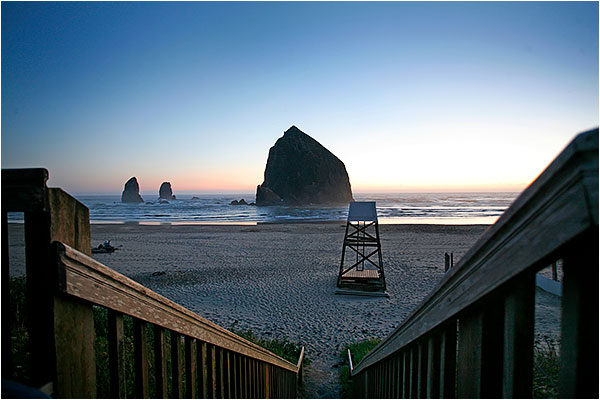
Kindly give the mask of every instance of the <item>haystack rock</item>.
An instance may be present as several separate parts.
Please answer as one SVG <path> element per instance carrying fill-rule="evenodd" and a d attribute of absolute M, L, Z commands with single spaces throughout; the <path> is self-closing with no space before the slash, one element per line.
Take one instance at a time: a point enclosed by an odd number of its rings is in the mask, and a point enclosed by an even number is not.
<path fill-rule="evenodd" d="M 160 187 L 159 192 L 159 199 L 175 200 L 177 196 L 173 195 L 171 186 L 170 182 L 163 182 Z"/>
<path fill-rule="evenodd" d="M 122 194 L 121 201 L 127 203 L 142 203 L 144 202 L 142 198 L 139 193 L 139 185 L 137 181 L 136 177 L 133 177 L 125 183 L 124 190 Z"/>
<path fill-rule="evenodd" d="M 295 126 L 291 126 L 270 150 L 264 175 L 264 182 L 257 187 L 256 202 L 257 206 L 274 205 L 341 204 L 353 201 L 349 178 L 344 163 L 314 139 L 300 130 Z"/>

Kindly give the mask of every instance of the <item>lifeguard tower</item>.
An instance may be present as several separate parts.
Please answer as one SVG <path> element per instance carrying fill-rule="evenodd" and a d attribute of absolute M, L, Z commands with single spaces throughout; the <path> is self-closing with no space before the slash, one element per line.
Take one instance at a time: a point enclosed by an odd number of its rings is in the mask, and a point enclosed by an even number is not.
<path fill-rule="evenodd" d="M 390 297 L 386 291 L 386 285 L 382 257 L 377 215 L 375 202 L 350 202 L 338 279 L 336 294 L 346 294 Z M 346 251 L 347 247 L 350 251 Z"/>

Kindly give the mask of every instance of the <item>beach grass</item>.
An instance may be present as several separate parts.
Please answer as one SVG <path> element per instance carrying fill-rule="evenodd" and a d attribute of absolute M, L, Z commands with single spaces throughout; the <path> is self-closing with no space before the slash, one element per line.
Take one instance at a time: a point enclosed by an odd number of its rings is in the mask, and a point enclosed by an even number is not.
<path fill-rule="evenodd" d="M 266 349 L 292 363 L 297 365 L 302 346 L 296 343 L 292 342 L 285 338 L 264 339 L 256 336 L 252 330 L 242 331 L 236 331 L 232 330 L 233 333 Z M 311 361 L 305 354 L 303 361 L 303 365 L 310 365 Z"/>
<path fill-rule="evenodd" d="M 558 398 L 559 394 L 560 358 L 560 343 L 556 340 L 548 336 L 544 336 L 535 338 L 534 345 L 533 398 Z"/>
<path fill-rule="evenodd" d="M 382 341 L 379 339 L 374 338 L 345 345 L 344 349 L 340 354 L 340 367 L 339 371 L 340 389 L 340 398 L 355 398 L 352 391 L 352 382 L 350 374 L 350 370 L 348 360 L 348 349 L 351 353 L 354 367 L 374 348 Z"/>

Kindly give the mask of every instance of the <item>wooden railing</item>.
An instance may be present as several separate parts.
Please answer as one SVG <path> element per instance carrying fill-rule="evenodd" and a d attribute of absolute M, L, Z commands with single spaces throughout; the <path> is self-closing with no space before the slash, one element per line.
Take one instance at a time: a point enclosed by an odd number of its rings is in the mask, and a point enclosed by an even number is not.
<path fill-rule="evenodd" d="M 598 129 L 579 135 L 515 201 L 512 205 L 442 280 L 432 292 L 405 321 L 353 368 L 351 373 L 354 395 L 360 398 L 422 397 L 467 398 L 511 397 L 532 398 L 535 294 L 535 272 L 562 257 L 564 263 L 560 356 L 560 398 L 587 397 L 598 398 L 598 177 Z"/>
<path fill-rule="evenodd" d="M 7 212 L 24 212 L 25 231 L 27 320 L 31 372 L 26 384 L 57 397 L 97 397 L 99 386 L 97 343 L 94 314 L 107 309 L 108 386 L 103 393 L 112 398 L 157 396 L 163 398 L 295 398 L 302 378 L 303 347 L 296 365 L 230 332 L 101 264 L 91 258 L 89 210 L 61 189 L 46 187 L 48 173 L 44 169 L 2 170 L 3 257 L 2 262 L 2 379 L 14 378 L 12 350 L 10 279 Z M 124 319 L 133 320 L 133 338 L 127 338 Z M 128 339 L 133 339 L 133 352 L 126 351 Z M 133 364 L 133 379 L 128 379 L 128 367 Z M 126 360 L 130 352 L 134 360 Z"/>

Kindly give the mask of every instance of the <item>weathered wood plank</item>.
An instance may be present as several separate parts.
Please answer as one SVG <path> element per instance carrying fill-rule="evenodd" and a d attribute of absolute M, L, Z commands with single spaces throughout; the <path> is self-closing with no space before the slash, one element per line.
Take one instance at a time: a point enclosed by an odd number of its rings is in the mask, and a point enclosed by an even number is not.
<path fill-rule="evenodd" d="M 598 341 L 598 317 L 599 313 L 598 302 L 598 281 L 599 277 L 598 256 L 598 228 L 591 230 L 576 242 L 576 245 L 568 249 L 564 257 L 563 272 L 562 314 L 561 329 L 560 392 L 560 398 L 598 398 L 598 356 L 599 352 Z"/>
<path fill-rule="evenodd" d="M 89 219 L 89 212 L 88 208 L 73 197 L 59 188 L 49 188 L 47 191 L 48 202 L 51 221 L 50 230 L 52 241 L 59 241 L 91 257 L 91 237 Z"/>
<path fill-rule="evenodd" d="M 238 336 L 207 320 L 101 264 L 89 257 L 61 243 L 56 243 L 54 251 L 59 255 L 58 268 L 62 275 L 62 282 L 58 286 L 66 293 L 143 320 L 220 347 L 228 350 L 268 362 L 295 373 L 297 370 L 296 365 L 289 362 L 261 347 Z"/>
<path fill-rule="evenodd" d="M 156 390 L 157 397 L 162 398 L 168 398 L 167 388 L 168 390 L 167 357 L 167 347 L 165 331 L 162 327 L 155 325 L 153 326 L 154 340 L 154 371 Z"/>
<path fill-rule="evenodd" d="M 135 390 L 136 398 L 149 398 L 148 366 L 148 354 L 147 341 L 146 322 L 135 319 L 133 321 L 134 355 L 135 383 Z"/>
<path fill-rule="evenodd" d="M 181 339 L 181 335 L 177 332 L 171 331 L 170 335 L 171 343 L 171 378 L 172 398 L 184 398 L 183 373 L 183 367 Z"/>
<path fill-rule="evenodd" d="M 520 279 L 509 291 L 505 300 L 504 307 L 504 344 L 502 392 L 502 398 L 532 398 L 533 366 L 534 313 L 535 305 L 535 275 L 528 275 Z"/>
<path fill-rule="evenodd" d="M 109 363 L 110 389 L 110 394 L 112 398 L 126 398 L 126 382 L 125 359 L 124 337 L 123 316 L 119 313 L 108 309 L 108 331 Z"/>
<path fill-rule="evenodd" d="M 54 297 L 54 336 L 56 348 L 62 351 L 56 351 L 56 363 L 57 383 L 54 389 L 54 397 L 67 398 L 96 398 L 96 368 L 94 344 L 95 340 L 93 310 L 90 304 L 59 297 Z M 52 365 L 48 365 L 47 369 L 52 370 Z"/>

